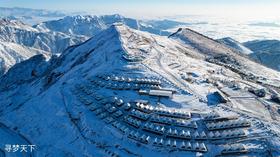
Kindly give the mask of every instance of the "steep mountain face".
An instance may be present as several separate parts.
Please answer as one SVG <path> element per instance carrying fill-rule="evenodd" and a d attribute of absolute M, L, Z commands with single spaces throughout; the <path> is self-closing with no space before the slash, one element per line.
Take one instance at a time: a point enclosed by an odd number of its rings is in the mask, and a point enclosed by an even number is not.
<path fill-rule="evenodd" d="M 253 53 L 252 51 L 243 45 L 239 42 L 229 37 L 225 37 L 227 38 L 218 39 L 219 42 L 224 44 L 238 51 L 243 54 L 249 55 Z"/>
<path fill-rule="evenodd" d="M 127 18 L 117 14 L 115 15 L 93 16 L 89 15 L 81 16 L 82 15 L 72 16 L 68 16 L 62 19 L 58 20 L 44 22 L 40 24 L 34 26 L 34 28 L 45 31 L 51 30 L 52 31 L 62 32 L 68 34 L 73 35 L 73 34 L 86 36 L 91 37 L 97 34 L 101 31 L 108 28 L 109 27 L 114 23 L 123 23 L 130 27 L 134 29 L 145 31 L 155 34 L 162 35 L 168 35 L 171 33 L 165 30 L 181 25 L 182 25 L 186 24 L 181 22 L 162 20 L 164 21 L 143 21 L 130 18 Z"/>
<path fill-rule="evenodd" d="M 43 75 L 46 71 L 49 66 L 49 62 L 47 62 L 50 58 L 50 56 L 42 54 L 37 54 L 39 55 L 35 55 L 31 56 L 28 60 L 25 60 L 16 65 L 9 69 L 8 73 L 2 76 L 1 80 L 3 81 L 0 83 L 1 88 L 0 90 L 3 90 L 11 88 L 16 88 L 17 86 L 26 82 L 30 82 L 35 79 Z"/>
<path fill-rule="evenodd" d="M 226 46 L 223 44 L 218 43 L 216 40 L 210 38 L 199 33 L 187 28 L 183 29 L 181 28 L 175 33 L 170 35 L 169 37 L 180 41 L 187 45 L 188 45 L 193 48 L 196 49 L 206 55 L 223 54 L 228 53 L 226 52 L 231 52 L 230 48 Z"/>
<path fill-rule="evenodd" d="M 33 56 L 40 54 L 50 55 L 50 53 L 48 52 L 33 48 L 29 47 L 28 47 L 14 43 L 8 42 L 0 42 L 0 76 L 1 76 L 8 71 L 7 70 L 15 64 L 27 59 Z"/>
<path fill-rule="evenodd" d="M 255 53 L 251 54 L 249 55 L 254 59 L 267 66 L 276 70 L 280 71 L 280 41 L 276 40 L 258 40 L 254 41 L 251 41 L 243 43 L 243 44 L 254 52 Z"/>
<path fill-rule="evenodd" d="M 236 72 L 222 65 L 205 61 L 210 54 L 195 48 L 178 40 L 175 35 L 169 38 L 135 30 L 120 24 L 115 24 L 82 44 L 69 47 L 58 57 L 49 59 L 43 55 L 36 56 L 11 68 L 0 80 L 0 119 L 1 125 L 0 130 L 4 139 L 13 133 L 17 135 L 9 139 L 9 143 L 14 143 L 21 140 L 27 143 L 36 145 L 36 149 L 31 156 L 78 156 L 175 156 L 213 156 L 230 153 L 234 149 L 253 156 L 263 156 L 279 153 L 280 140 L 279 135 L 279 115 L 260 104 L 264 99 L 256 98 L 246 91 L 244 86 L 248 84 L 255 86 L 255 82 L 244 79 Z M 233 81 L 243 83 L 240 90 L 223 89 L 236 96 L 225 95 L 224 99 L 229 99 L 227 103 L 216 105 L 216 95 L 223 95 L 216 83 L 226 87 Z M 265 76 L 267 80 L 278 80 L 280 73 L 257 64 L 252 65 L 247 64 L 246 70 L 253 68 L 259 69 L 257 74 Z M 214 53 L 216 46 L 211 49 L 214 54 L 227 53 L 220 50 Z M 196 35 L 196 39 L 206 41 L 205 37 Z M 192 37 L 192 43 L 199 43 Z M 210 94 L 219 90 L 218 94 Z M 232 142 L 239 146 L 231 146 Z M 206 44 L 201 46 L 209 48 Z M 257 107 L 249 104 L 259 105 Z M 249 62 L 247 58 L 243 60 Z M 244 95 L 246 99 L 241 99 Z"/>
<path fill-rule="evenodd" d="M 63 50 L 71 45 L 73 45 L 85 40 L 85 38 L 83 37 L 65 35 L 65 34 L 57 32 L 49 32 L 47 33 L 41 32 L 34 28 L 30 27 L 30 26 L 18 21 L 13 21 L 5 19 L 0 20 L 0 41 L 11 42 L 19 44 L 26 46 L 35 48 L 53 53 L 61 53 Z"/>
<path fill-rule="evenodd" d="M 1 62 L 0 67 L 0 77 L 4 73 L 13 65 L 31 57 L 37 54 L 45 54 L 60 53 L 68 47 L 79 43 L 86 40 L 86 37 L 65 35 L 65 34 L 57 32 L 41 32 L 34 28 L 19 21 L 14 20 L 0 19 L 0 58 Z"/>
<path fill-rule="evenodd" d="M 205 56 L 206 60 L 222 64 L 225 64 L 237 70 L 241 73 L 247 73 L 241 69 L 247 70 L 256 74 L 262 75 L 265 74 L 269 75 L 270 71 L 269 69 L 263 66 L 259 66 L 259 64 L 251 60 L 250 59 L 247 55 L 241 53 L 237 50 L 217 41 L 201 34 L 190 29 L 186 28 L 187 29 L 180 29 L 175 33 L 168 37 L 176 40 L 186 45 L 187 47 L 192 48 L 199 51 L 199 52 Z M 261 69 L 255 69 L 256 65 L 257 66 Z M 259 71 L 262 70 L 262 72 Z"/>

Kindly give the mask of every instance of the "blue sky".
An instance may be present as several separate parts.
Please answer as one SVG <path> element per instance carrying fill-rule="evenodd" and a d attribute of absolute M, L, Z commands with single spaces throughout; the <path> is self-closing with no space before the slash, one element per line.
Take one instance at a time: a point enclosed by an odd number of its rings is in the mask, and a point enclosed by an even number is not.
<path fill-rule="evenodd" d="M 23 7 L 27 8 L 48 9 L 53 10 L 76 11 L 85 11 L 90 12 L 96 14 L 104 14 L 119 13 L 128 16 L 161 16 L 187 14 L 210 14 L 241 15 L 259 15 L 278 16 L 280 13 L 280 0 L 0 0 L 0 6 L 5 7 Z"/>

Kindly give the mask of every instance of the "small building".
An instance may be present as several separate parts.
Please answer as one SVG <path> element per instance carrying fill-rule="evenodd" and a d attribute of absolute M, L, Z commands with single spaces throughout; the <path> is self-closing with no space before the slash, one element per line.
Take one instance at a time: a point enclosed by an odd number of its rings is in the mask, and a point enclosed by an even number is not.
<path fill-rule="evenodd" d="M 271 100 L 275 102 L 280 104 L 280 95 L 276 94 L 275 94 L 271 96 Z"/>
<path fill-rule="evenodd" d="M 168 91 L 174 93 L 172 94 L 176 93 L 176 89 L 170 88 L 160 88 L 160 90 L 164 91 Z"/>
<path fill-rule="evenodd" d="M 172 147 L 175 148 L 177 147 L 177 143 L 175 139 L 172 143 Z"/>
<path fill-rule="evenodd" d="M 183 140 L 180 145 L 181 150 L 182 149 L 185 149 L 186 147 L 185 142 Z"/>
<path fill-rule="evenodd" d="M 150 93 L 148 92 L 150 91 L 141 89 L 137 92 L 141 95 L 148 95 Z"/>
<path fill-rule="evenodd" d="M 150 96 L 154 96 L 165 97 L 172 98 L 173 96 L 173 92 L 172 91 L 160 90 L 150 90 L 149 93 Z"/>
<path fill-rule="evenodd" d="M 158 145 L 163 146 L 164 142 L 165 141 L 161 138 L 158 143 Z"/>
<path fill-rule="evenodd" d="M 249 88 L 248 91 L 254 94 L 259 97 L 265 97 L 266 96 L 266 92 L 265 89 L 262 88 L 260 89 Z"/>
<path fill-rule="evenodd" d="M 219 103 L 227 103 L 227 97 L 222 93 L 223 92 L 217 91 L 212 94 L 215 96 L 216 96 Z"/>
<path fill-rule="evenodd" d="M 166 146 L 170 147 L 171 145 L 171 140 L 169 138 L 166 142 Z"/>

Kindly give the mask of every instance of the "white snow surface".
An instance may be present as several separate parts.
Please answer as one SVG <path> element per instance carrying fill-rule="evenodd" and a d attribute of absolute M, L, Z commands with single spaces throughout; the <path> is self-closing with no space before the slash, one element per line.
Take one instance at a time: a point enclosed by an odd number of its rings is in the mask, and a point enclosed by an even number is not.
<path fill-rule="evenodd" d="M 49 33 L 42 32 L 28 25 L 16 20 L 1 19 L 0 22 L 0 57 L 1 63 L 0 67 L 1 75 L 6 72 L 9 68 L 15 64 L 27 59 L 37 54 L 54 54 L 63 52 L 66 48 L 72 45 L 78 44 L 81 42 L 85 41 L 88 37 L 76 36 L 72 36 L 66 35 L 62 33 L 56 32 L 47 32 Z"/>
<path fill-rule="evenodd" d="M 223 140 L 219 142 L 206 142 L 208 150 L 203 156 L 214 156 L 219 154 L 221 149 L 220 145 L 232 143 L 244 143 L 250 151 L 249 156 L 264 156 L 268 154 L 267 149 L 279 156 L 280 138 L 279 114 L 268 112 L 263 113 L 272 115 L 271 120 L 258 115 L 251 107 L 242 108 L 243 103 L 235 102 L 210 106 L 204 101 L 210 93 L 219 89 L 212 84 L 205 82 L 205 78 L 223 80 L 235 80 L 242 83 L 241 76 L 225 67 L 204 61 L 206 57 L 217 54 L 226 54 L 237 58 L 246 71 L 275 80 L 279 79 L 280 73 L 253 62 L 247 58 L 234 52 L 229 48 L 199 34 L 191 32 L 178 32 L 169 38 L 135 30 L 121 24 L 115 24 L 82 44 L 70 47 L 57 58 L 52 57 L 49 61 L 43 57 L 36 57 L 18 64 L 5 74 L 0 80 L 0 122 L 19 136 L 38 146 L 33 156 L 62 156 L 89 156 L 110 156 L 112 152 L 121 156 L 196 156 L 200 154 L 189 151 L 172 151 L 165 147 L 158 148 L 150 144 L 146 145 L 128 138 L 116 129 L 99 118 L 83 104 L 79 101 L 74 93 L 77 84 L 87 85 L 97 93 L 105 97 L 116 96 L 122 98 L 126 103 L 139 99 L 145 99 L 150 101 L 152 105 L 156 106 L 158 101 L 163 108 L 175 109 L 203 114 L 215 111 L 222 115 L 236 115 L 240 118 L 249 120 L 253 125 L 248 130 L 248 138 L 240 140 Z M 166 88 L 174 88 L 177 92 L 172 99 L 159 99 L 140 95 L 132 90 L 116 90 L 101 88 L 90 83 L 90 79 L 95 78 L 99 75 L 118 75 L 126 77 L 160 78 Z M 193 73 L 193 83 L 181 79 L 181 74 Z M 15 143 L 23 139 L 15 137 Z M 23 76 L 18 75 L 18 71 L 23 71 Z M 186 34 L 189 42 L 185 42 Z M 7 135 L 9 131 L 3 129 Z M 19 76 L 22 79 L 14 79 Z M 100 103 L 95 100 L 95 104 Z"/>

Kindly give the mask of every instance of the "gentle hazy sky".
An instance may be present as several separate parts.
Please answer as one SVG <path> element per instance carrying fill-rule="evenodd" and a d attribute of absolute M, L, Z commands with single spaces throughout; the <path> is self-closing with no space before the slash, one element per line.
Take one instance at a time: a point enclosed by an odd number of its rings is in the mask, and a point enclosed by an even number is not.
<path fill-rule="evenodd" d="M 76 11 L 85 11 L 90 12 L 94 14 L 106 14 L 119 13 L 126 16 L 135 17 L 143 17 L 168 16 L 175 15 L 192 14 L 199 15 L 203 14 L 212 15 L 222 15 L 234 17 L 234 16 L 241 17 L 254 17 L 252 16 L 260 17 L 264 17 L 279 18 L 280 14 L 280 0 L 0 0 L 0 7 L 23 7 L 27 8 L 48 9 L 53 10 Z"/>

